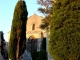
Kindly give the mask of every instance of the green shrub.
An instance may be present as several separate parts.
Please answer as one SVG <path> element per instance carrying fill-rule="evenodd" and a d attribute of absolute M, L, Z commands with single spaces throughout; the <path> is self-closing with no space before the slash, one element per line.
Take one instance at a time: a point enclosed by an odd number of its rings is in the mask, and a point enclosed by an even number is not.
<path fill-rule="evenodd" d="M 38 59 L 41 60 L 47 60 L 47 54 L 45 50 L 41 50 L 39 53 L 39 55 Z"/>
<path fill-rule="evenodd" d="M 33 60 L 38 60 L 39 54 L 39 52 L 33 52 L 31 53 L 32 59 Z"/>
<path fill-rule="evenodd" d="M 53 11 L 51 23 L 50 21 L 50 35 L 49 46 L 49 50 L 50 54 L 54 60 L 80 60 L 80 0 L 56 0 L 56 3 L 54 3 Z"/>
<path fill-rule="evenodd" d="M 46 52 L 46 38 L 43 38 L 41 46 L 41 51 L 43 48 Z"/>

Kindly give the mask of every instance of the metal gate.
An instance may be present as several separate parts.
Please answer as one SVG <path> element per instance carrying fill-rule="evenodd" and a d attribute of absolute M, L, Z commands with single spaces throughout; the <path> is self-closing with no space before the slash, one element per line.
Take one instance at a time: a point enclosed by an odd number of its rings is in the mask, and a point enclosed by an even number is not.
<path fill-rule="evenodd" d="M 37 50 L 37 39 L 28 39 L 26 44 L 27 46 L 27 51 L 32 52 L 36 52 Z"/>

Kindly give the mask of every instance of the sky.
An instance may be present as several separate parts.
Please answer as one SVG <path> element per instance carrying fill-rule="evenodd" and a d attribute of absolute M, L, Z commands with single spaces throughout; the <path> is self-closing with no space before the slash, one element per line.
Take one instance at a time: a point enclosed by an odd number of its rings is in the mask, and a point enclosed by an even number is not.
<path fill-rule="evenodd" d="M 16 3 L 19 1 L 17 0 L 0 0 L 0 31 L 3 31 L 4 35 L 4 38 L 7 42 L 8 40 L 8 33 L 11 29 L 12 22 L 14 11 L 14 7 L 15 9 Z M 41 16 L 41 14 L 38 10 L 38 8 L 41 6 L 37 4 L 37 0 L 30 0 L 32 1 L 28 0 L 25 0 L 27 7 L 28 13 L 28 17 L 29 17 L 35 13 L 36 14 L 40 16 Z"/>

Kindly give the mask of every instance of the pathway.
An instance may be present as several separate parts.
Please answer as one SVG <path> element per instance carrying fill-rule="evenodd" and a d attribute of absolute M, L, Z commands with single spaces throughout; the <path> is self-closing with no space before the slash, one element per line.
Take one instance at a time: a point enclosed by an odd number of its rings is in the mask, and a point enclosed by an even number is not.
<path fill-rule="evenodd" d="M 25 49 L 24 58 L 23 60 L 32 60 L 30 52 L 26 52 L 28 51 L 26 50 Z"/>
<path fill-rule="evenodd" d="M 0 52 L 0 60 L 3 60 L 3 58 Z"/>

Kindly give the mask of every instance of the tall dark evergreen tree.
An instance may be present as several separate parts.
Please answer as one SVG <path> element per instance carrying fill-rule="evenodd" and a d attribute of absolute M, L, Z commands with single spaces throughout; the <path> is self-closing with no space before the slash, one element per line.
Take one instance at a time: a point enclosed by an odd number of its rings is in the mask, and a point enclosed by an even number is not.
<path fill-rule="evenodd" d="M 15 7 L 13 18 L 12 24 L 10 37 L 9 44 L 9 48 L 8 52 L 9 54 L 9 58 L 12 60 L 19 60 L 19 58 L 24 52 L 25 48 L 26 44 L 25 46 L 26 42 L 26 26 L 27 16 L 28 14 L 25 1 L 19 0 L 21 1 L 18 1 Z"/>
<path fill-rule="evenodd" d="M 4 49 L 5 43 L 4 44 L 5 38 L 4 40 L 4 35 L 3 31 L 0 31 L 1 37 L 0 35 L 1 41 L 0 45 L 1 43 L 0 49 L 1 47 L 1 55 L 5 54 L 4 53 Z"/>
<path fill-rule="evenodd" d="M 56 0 L 56 3 L 54 4 L 53 11 L 52 19 L 50 25 L 50 36 L 49 47 L 49 51 L 54 60 L 80 60 L 80 0 Z"/>

